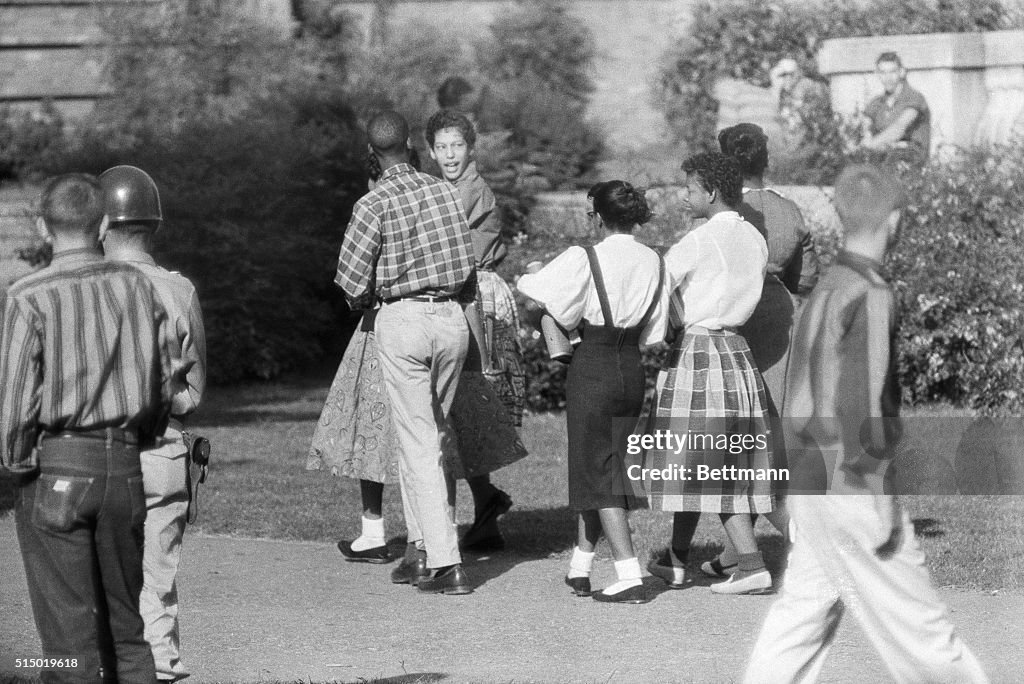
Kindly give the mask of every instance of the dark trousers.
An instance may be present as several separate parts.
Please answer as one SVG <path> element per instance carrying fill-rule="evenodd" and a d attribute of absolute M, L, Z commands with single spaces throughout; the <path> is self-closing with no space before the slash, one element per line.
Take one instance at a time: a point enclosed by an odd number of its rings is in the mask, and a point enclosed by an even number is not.
<path fill-rule="evenodd" d="M 155 666 L 139 612 L 139 597 L 143 582 L 142 559 L 146 509 L 138 447 L 103 439 L 55 437 L 45 440 L 40 448 L 40 476 L 20 489 L 16 512 L 17 532 L 27 576 L 30 599 L 45 658 L 75 659 L 78 666 L 44 670 L 41 674 L 43 683 L 112 681 L 150 684 L 156 681 Z"/>

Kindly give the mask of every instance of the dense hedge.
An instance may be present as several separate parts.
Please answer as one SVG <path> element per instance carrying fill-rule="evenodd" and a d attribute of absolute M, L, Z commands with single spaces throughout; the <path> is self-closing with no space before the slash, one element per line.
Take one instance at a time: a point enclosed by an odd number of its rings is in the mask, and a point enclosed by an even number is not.
<path fill-rule="evenodd" d="M 655 83 L 656 98 L 677 138 L 694 152 L 715 146 L 717 103 L 712 94 L 716 80 L 722 77 L 738 78 L 759 86 L 769 86 L 769 68 L 784 56 L 795 56 L 811 78 L 816 76 L 815 56 L 823 40 L 842 37 L 996 30 L 1024 26 L 1020 5 L 996 0 L 912 0 L 896 3 L 885 0 L 869 0 L 854 3 L 847 0 L 826 0 L 811 3 L 800 0 L 700 0 L 694 4 L 685 35 L 665 53 Z M 776 181 L 796 183 L 830 181 L 842 164 L 844 123 L 825 114 L 808 132 L 800 158 L 791 160 L 777 159 Z"/>
<path fill-rule="evenodd" d="M 1024 256 L 1024 198 L 1019 191 L 1020 178 L 1024 178 L 1024 144 L 990 151 L 964 153 L 947 162 L 932 162 L 922 173 L 906 172 L 905 179 L 911 200 L 901 228 L 902 233 L 890 260 L 900 303 L 899 373 L 905 401 L 914 404 L 938 400 L 976 408 L 1020 411 L 1024 404 Z"/>

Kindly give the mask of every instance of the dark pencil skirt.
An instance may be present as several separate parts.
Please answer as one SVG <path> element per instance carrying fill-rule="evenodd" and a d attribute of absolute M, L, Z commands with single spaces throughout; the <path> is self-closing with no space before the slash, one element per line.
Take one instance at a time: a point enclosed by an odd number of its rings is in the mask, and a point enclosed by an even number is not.
<path fill-rule="evenodd" d="M 567 415 L 569 507 L 576 511 L 631 507 L 632 499 L 626 478 L 624 460 L 627 436 L 632 432 L 644 398 L 644 373 L 638 348 L 639 330 L 629 330 L 620 338 L 618 330 L 601 326 L 588 326 L 583 333 L 583 340 L 575 352 L 567 374 Z"/>

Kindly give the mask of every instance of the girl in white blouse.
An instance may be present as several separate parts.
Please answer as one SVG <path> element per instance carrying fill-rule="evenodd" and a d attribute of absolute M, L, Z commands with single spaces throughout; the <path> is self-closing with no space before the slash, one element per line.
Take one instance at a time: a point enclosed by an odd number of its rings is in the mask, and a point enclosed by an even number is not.
<path fill-rule="evenodd" d="M 638 347 L 662 342 L 667 327 L 668 285 L 659 257 L 653 250 L 638 243 L 631 234 L 635 226 L 646 222 L 651 215 L 642 193 L 621 180 L 595 184 L 588 196 L 594 201 L 589 217 L 607 236 L 593 248 L 570 247 L 540 271 L 520 277 L 517 289 L 540 304 L 566 330 L 580 326 L 582 340 L 574 354 L 567 374 L 567 425 L 569 453 L 569 506 L 578 512 L 578 540 L 565 581 L 577 596 L 591 596 L 590 576 L 595 547 L 603 531 L 612 549 L 618 581 L 592 596 L 600 602 L 644 603 L 649 600 L 630 535 L 627 514 L 633 496 L 624 461 L 627 435 L 632 431 L 643 402 L 645 381 Z"/>
<path fill-rule="evenodd" d="M 746 341 L 735 330 L 747 321 L 760 299 L 767 265 L 768 250 L 763 236 L 735 210 L 742 198 L 742 177 L 736 161 L 719 153 L 703 153 L 687 159 L 682 166 L 687 173 L 686 200 L 695 218 L 709 218 L 670 249 L 664 260 L 673 291 L 671 300 L 672 320 L 683 329 L 674 342 L 669 369 L 659 379 L 659 395 L 652 413 L 651 430 L 669 430 L 679 441 L 668 449 L 648 451 L 645 466 L 679 474 L 674 478 L 654 480 L 648 483 L 652 507 L 675 512 L 671 547 L 647 568 L 675 588 L 688 587 L 684 569 L 692 537 L 702 511 L 720 514 L 729 537 L 739 552 L 739 570 L 727 581 L 711 587 L 717 593 L 762 593 L 770 590 L 773 583 L 755 543 L 750 514 L 770 512 L 774 504 L 774 486 L 757 475 L 771 476 L 772 456 L 765 390 Z"/>

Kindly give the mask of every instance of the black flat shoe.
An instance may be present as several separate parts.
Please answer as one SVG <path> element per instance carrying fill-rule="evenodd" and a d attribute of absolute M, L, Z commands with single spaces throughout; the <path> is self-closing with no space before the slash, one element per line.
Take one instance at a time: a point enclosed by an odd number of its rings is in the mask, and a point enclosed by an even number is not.
<path fill-rule="evenodd" d="M 492 540 L 500 538 L 501 548 L 505 546 L 500 534 L 480 537 L 491 523 L 496 522 L 497 518 L 509 511 L 513 503 L 511 497 L 504 491 L 496 489 L 495 493 L 491 496 L 463 537 L 462 547 L 468 550 L 496 550 Z M 488 548 L 481 548 L 480 544 L 491 543 L 493 545 Z"/>
<path fill-rule="evenodd" d="M 391 562 L 394 558 L 391 555 L 387 546 L 385 545 L 358 551 L 352 550 L 352 542 L 344 540 L 337 542 L 337 547 L 347 562 L 363 562 L 375 564 L 383 564 Z"/>
<path fill-rule="evenodd" d="M 580 597 L 588 597 L 593 594 L 589 577 L 581 577 L 571 578 L 567 576 L 564 579 L 565 584 L 571 588 L 575 596 Z"/>
<path fill-rule="evenodd" d="M 604 592 L 596 592 L 592 596 L 595 601 L 607 603 L 640 604 L 649 603 L 650 597 L 645 586 L 641 584 L 627 589 L 612 595 L 605 594 Z"/>
<path fill-rule="evenodd" d="M 436 572 L 433 576 L 421 579 L 418 585 L 418 590 L 423 593 L 439 593 L 451 595 L 463 595 L 473 593 L 473 588 L 466 573 L 460 563 L 441 571 Z"/>
<path fill-rule="evenodd" d="M 391 582 L 398 584 L 410 584 L 414 586 L 430 576 L 430 571 L 426 566 L 426 551 L 417 551 L 413 559 L 405 558 L 401 562 L 391 573 Z"/>

